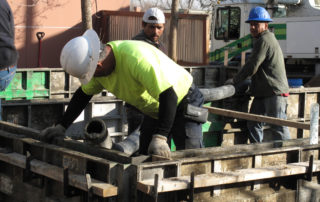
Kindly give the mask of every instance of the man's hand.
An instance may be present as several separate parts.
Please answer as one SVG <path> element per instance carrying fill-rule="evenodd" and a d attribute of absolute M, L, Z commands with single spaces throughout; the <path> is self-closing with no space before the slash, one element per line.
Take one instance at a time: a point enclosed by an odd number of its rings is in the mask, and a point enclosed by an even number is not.
<path fill-rule="evenodd" d="M 234 85 L 234 81 L 233 78 L 229 78 L 231 79 L 226 80 L 224 84 L 225 85 Z"/>
<path fill-rule="evenodd" d="M 55 137 L 64 137 L 66 129 L 60 124 L 58 124 L 58 125 L 50 127 L 47 128 L 41 131 L 40 136 L 41 141 L 47 142 L 48 143 L 52 143 Z"/>
<path fill-rule="evenodd" d="M 148 152 L 149 154 L 153 154 L 161 156 L 168 158 L 171 156 L 170 149 L 167 143 L 167 138 L 164 136 L 157 134 L 153 135 L 153 136 L 148 148 Z"/>

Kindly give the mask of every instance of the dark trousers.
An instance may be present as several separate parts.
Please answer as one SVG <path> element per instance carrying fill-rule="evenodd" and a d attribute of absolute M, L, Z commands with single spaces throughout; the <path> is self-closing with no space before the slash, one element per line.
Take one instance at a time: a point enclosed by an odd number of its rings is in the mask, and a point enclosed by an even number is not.
<path fill-rule="evenodd" d="M 141 128 L 141 124 L 142 124 L 144 118 L 144 114 L 138 110 L 138 109 L 131 105 L 127 103 L 125 103 L 125 108 L 127 117 L 128 129 L 128 135 L 129 135 L 134 131 Z"/>
<path fill-rule="evenodd" d="M 168 143 L 170 146 L 170 138 L 173 138 L 177 150 L 198 148 L 202 148 L 203 146 L 202 128 L 202 124 L 197 122 L 192 121 L 184 117 L 184 109 L 186 104 L 190 104 L 201 107 L 204 101 L 203 96 L 197 87 L 196 88 L 193 84 L 188 93 L 180 103 L 177 108 L 176 116 L 168 138 Z M 141 126 L 140 133 L 141 131 L 140 138 L 140 145 L 139 154 L 147 154 L 149 143 L 151 142 L 152 136 L 155 132 L 156 128 L 157 128 L 158 120 L 151 117 L 145 115 Z"/>

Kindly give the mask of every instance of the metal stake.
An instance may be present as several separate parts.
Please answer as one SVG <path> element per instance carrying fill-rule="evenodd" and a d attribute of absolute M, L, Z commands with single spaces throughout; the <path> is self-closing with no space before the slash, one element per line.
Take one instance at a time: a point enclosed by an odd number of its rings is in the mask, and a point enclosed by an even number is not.
<path fill-rule="evenodd" d="M 310 144 L 318 144 L 318 136 L 319 118 L 319 104 L 317 103 L 315 103 L 311 105 L 310 120 Z"/>

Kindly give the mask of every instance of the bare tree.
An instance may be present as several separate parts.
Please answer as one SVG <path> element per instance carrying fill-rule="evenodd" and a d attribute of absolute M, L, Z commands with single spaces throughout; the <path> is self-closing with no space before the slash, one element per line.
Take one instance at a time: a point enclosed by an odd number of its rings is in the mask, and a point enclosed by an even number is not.
<path fill-rule="evenodd" d="M 81 0 L 82 19 L 82 23 L 83 29 L 84 31 L 88 29 L 92 29 L 92 17 L 91 10 L 92 6 L 91 5 L 91 0 Z"/>
<path fill-rule="evenodd" d="M 178 19 L 179 1 L 177 0 L 172 0 L 171 15 L 170 31 L 169 36 L 169 57 L 176 62 L 177 62 L 177 35 Z"/>

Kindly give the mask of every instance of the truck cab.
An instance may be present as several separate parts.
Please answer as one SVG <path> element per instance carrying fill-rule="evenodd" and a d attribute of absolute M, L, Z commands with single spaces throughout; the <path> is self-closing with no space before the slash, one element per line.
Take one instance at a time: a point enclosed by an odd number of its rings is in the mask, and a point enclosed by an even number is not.
<path fill-rule="evenodd" d="M 258 0 L 241 1 L 234 3 L 221 3 L 216 5 L 212 17 L 211 40 L 209 59 L 211 64 L 218 64 L 224 61 L 225 50 L 228 50 L 228 60 L 238 60 L 242 52 L 250 53 L 252 46 L 252 40 L 249 28 L 249 24 L 245 22 L 248 18 L 251 8 L 258 6 L 265 7 L 273 20 L 269 25 L 269 29 L 273 32 L 278 40 L 283 52 L 286 62 L 287 72 L 296 72 L 291 75 L 298 74 L 301 69 L 307 69 L 305 76 L 309 78 L 313 75 L 320 74 L 320 63 L 319 56 L 320 38 L 318 33 L 320 33 L 320 1 L 314 0 L 280 0 L 275 3 Z"/>

